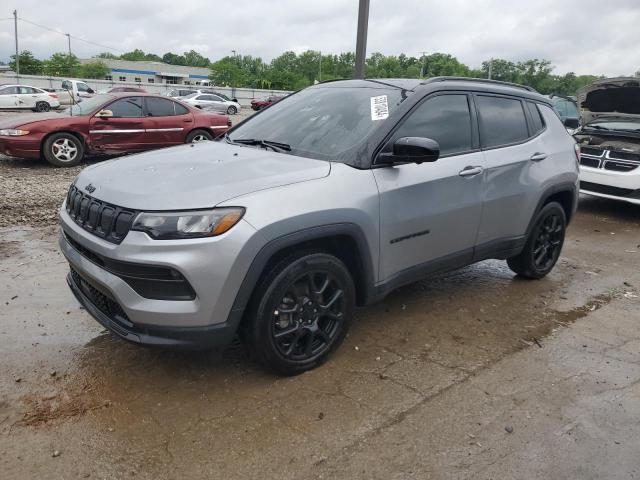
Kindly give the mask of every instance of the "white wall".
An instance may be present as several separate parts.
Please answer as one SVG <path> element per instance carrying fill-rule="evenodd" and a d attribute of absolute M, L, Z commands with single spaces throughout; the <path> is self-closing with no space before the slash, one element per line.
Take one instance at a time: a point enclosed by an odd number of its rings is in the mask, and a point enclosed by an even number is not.
<path fill-rule="evenodd" d="M 96 91 L 105 91 L 115 86 L 127 86 L 140 87 L 151 93 L 164 93 L 171 89 L 178 88 L 196 89 L 199 88 L 214 88 L 230 97 L 235 96 L 242 106 L 249 106 L 252 99 L 257 98 L 263 98 L 272 95 L 281 95 L 291 93 L 287 91 L 239 88 L 233 89 L 226 87 L 203 87 L 192 85 L 149 83 L 125 82 L 90 79 L 78 79 L 87 83 L 90 87 Z M 18 79 L 14 72 L 0 73 L 0 84 L 16 84 L 27 85 L 42 88 L 60 89 L 63 78 L 31 75 L 20 75 Z"/>

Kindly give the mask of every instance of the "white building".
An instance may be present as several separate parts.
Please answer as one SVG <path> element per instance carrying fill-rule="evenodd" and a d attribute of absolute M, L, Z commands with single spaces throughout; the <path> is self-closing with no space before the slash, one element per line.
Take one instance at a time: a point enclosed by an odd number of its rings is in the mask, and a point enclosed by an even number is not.
<path fill-rule="evenodd" d="M 115 83 L 122 82 L 134 82 L 142 85 L 155 84 L 210 85 L 208 77 L 210 72 L 208 68 L 172 65 L 161 62 L 149 61 L 133 61 L 90 58 L 92 59 L 81 59 L 80 63 L 86 63 L 98 60 L 106 64 L 112 70 L 104 79 Z"/>

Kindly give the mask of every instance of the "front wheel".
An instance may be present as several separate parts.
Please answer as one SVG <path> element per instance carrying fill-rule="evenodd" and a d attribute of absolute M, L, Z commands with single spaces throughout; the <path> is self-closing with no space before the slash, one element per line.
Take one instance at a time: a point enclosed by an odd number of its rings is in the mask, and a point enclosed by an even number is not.
<path fill-rule="evenodd" d="M 507 260 L 508 265 L 512 271 L 525 278 L 532 279 L 538 279 L 547 275 L 554 267 L 560 255 L 564 241 L 566 228 L 566 216 L 564 210 L 558 202 L 551 202 L 544 206 L 537 215 L 522 252 L 518 255 Z"/>
<path fill-rule="evenodd" d="M 186 138 L 186 143 L 198 143 L 213 140 L 214 136 L 210 132 L 203 130 L 195 130 L 190 132 Z"/>
<path fill-rule="evenodd" d="M 229 106 L 227 109 L 227 114 L 232 115 L 237 113 L 237 108 L 234 106 Z"/>
<path fill-rule="evenodd" d="M 286 375 L 298 374 L 316 367 L 325 361 L 329 354 L 339 346 L 348 331 L 355 307 L 355 287 L 349 271 L 341 260 L 331 255 L 322 253 L 307 252 L 292 256 L 279 263 L 261 283 L 249 312 L 247 338 L 257 359 L 275 372 Z"/>
<path fill-rule="evenodd" d="M 84 147 L 81 141 L 75 135 L 68 133 L 56 133 L 47 138 L 43 146 L 43 152 L 45 157 L 48 162 L 55 166 L 62 167 L 70 167 L 79 164 L 84 155 Z"/>

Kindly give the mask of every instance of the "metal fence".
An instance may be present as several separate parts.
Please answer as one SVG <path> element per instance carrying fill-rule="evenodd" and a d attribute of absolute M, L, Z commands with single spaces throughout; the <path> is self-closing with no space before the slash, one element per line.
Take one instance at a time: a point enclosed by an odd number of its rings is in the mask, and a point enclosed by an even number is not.
<path fill-rule="evenodd" d="M 106 91 L 113 87 L 129 86 L 133 87 L 142 88 L 151 93 L 157 93 L 164 94 L 170 90 L 178 88 L 189 89 L 212 88 L 231 97 L 235 97 L 242 106 L 249 106 L 252 99 L 267 97 L 273 95 L 287 95 L 290 91 L 259 89 L 220 87 L 216 86 L 212 87 L 176 84 L 149 83 L 145 84 L 137 82 L 126 82 L 92 79 L 78 79 L 86 83 L 97 92 Z M 5 73 L 0 73 L 0 84 L 18 84 L 50 89 L 61 89 L 61 84 L 64 79 L 74 79 L 69 77 L 55 77 L 32 75 L 20 75 L 19 77 L 13 72 L 7 72 Z"/>

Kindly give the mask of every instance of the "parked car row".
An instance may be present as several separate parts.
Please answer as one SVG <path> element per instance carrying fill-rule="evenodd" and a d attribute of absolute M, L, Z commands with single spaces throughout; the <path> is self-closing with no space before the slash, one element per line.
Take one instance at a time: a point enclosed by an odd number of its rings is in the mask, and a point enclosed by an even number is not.
<path fill-rule="evenodd" d="M 25 109 L 32 110 L 36 112 L 45 112 L 59 107 L 60 103 L 58 95 L 52 92 L 48 92 L 39 88 L 28 86 L 7 84 L 9 85 L 0 85 L 0 109 Z"/>
<path fill-rule="evenodd" d="M 117 154 L 132 153 L 180 144 L 211 140 L 227 131 L 231 124 L 228 117 L 204 111 L 165 96 L 136 93 L 98 94 L 58 113 L 24 115 L 0 119 L 0 152 L 10 156 L 38 159 L 42 156 L 52 165 L 64 167 L 77 165 L 86 154 Z"/>

